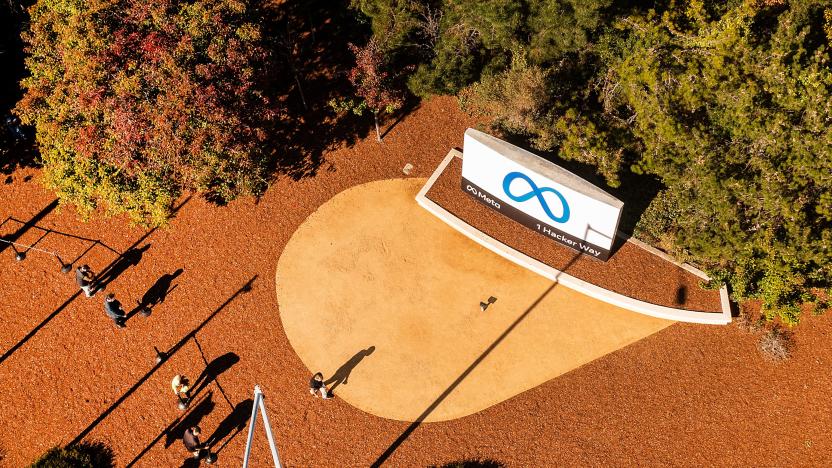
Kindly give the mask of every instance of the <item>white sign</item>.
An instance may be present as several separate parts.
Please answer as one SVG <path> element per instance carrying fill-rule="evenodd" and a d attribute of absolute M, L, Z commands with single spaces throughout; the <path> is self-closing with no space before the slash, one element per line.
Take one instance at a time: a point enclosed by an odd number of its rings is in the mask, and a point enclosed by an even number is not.
<path fill-rule="evenodd" d="M 608 260 L 618 226 L 623 203 L 592 184 L 566 170 L 527 151 L 472 128 L 465 132 L 461 188 L 482 203 L 502 213 L 527 227 L 576 250 L 602 260 Z"/>

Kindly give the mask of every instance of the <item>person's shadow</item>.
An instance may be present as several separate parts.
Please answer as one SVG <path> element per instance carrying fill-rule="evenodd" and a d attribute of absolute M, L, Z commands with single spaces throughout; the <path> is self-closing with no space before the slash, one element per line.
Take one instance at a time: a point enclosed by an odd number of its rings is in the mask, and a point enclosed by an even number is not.
<path fill-rule="evenodd" d="M 230 439 L 230 438 L 221 446 L 215 450 L 214 447 L 229 436 L 233 432 L 232 438 L 246 427 L 252 412 L 254 400 L 250 398 L 235 406 L 232 412 L 222 421 L 214 432 L 205 440 L 204 445 L 211 448 L 210 452 L 216 454 L 221 451 Z"/>
<path fill-rule="evenodd" d="M 371 346 L 361 351 L 356 354 L 345 363 L 337 369 L 335 373 L 328 379 L 324 383 L 328 385 L 332 384 L 329 388 L 329 392 L 334 392 L 335 388 L 342 383 L 346 385 L 348 382 L 349 377 L 354 368 L 367 356 L 368 356 L 374 352 L 375 346 Z"/>
<path fill-rule="evenodd" d="M 203 399 L 195 406 L 191 410 L 183 419 L 166 433 L 165 442 L 165 448 L 169 447 L 174 441 L 182 439 L 186 430 L 191 427 L 198 426 L 203 417 L 210 413 L 214 409 L 215 404 L 212 400 L 212 392 L 209 391 Z"/>
<path fill-rule="evenodd" d="M 150 248 L 151 244 L 147 244 L 140 248 L 134 248 L 127 251 L 118 258 L 109 268 L 102 272 L 100 276 L 96 278 L 95 285 L 95 290 L 103 290 L 113 281 L 126 271 L 129 267 L 138 265 L 142 258 L 144 252 Z"/>
<path fill-rule="evenodd" d="M 157 305 L 164 302 L 168 294 L 175 289 L 177 285 L 171 286 L 172 281 L 185 271 L 181 268 L 170 274 L 166 274 L 159 278 L 147 291 L 137 303 L 136 307 L 128 314 L 128 319 L 137 313 L 141 313 L 146 316 L 150 315 L 153 308 Z"/>
<path fill-rule="evenodd" d="M 237 363 L 239 360 L 239 356 L 234 353 L 229 352 L 211 361 L 193 383 L 191 387 L 193 389 L 190 395 L 195 396 L 208 385 L 216 379 L 221 374 Z"/>
<path fill-rule="evenodd" d="M 190 458 L 184 460 L 180 468 L 199 468 L 201 464 L 200 460 L 195 459 L 194 457 L 190 457 Z"/>

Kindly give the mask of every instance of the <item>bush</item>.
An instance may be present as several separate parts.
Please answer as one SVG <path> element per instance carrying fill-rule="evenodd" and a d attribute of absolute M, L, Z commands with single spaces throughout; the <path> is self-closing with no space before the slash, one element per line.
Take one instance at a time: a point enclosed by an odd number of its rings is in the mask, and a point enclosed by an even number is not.
<path fill-rule="evenodd" d="M 763 355 L 767 358 L 774 361 L 782 361 L 789 358 L 794 347 L 793 337 L 791 333 L 783 330 L 778 327 L 774 327 L 766 333 L 761 336 L 758 343 L 758 348 Z"/>

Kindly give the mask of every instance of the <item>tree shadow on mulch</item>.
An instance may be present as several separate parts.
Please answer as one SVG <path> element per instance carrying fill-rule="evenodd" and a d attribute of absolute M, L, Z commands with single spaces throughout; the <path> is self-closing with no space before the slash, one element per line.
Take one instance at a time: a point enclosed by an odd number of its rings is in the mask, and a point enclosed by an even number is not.
<path fill-rule="evenodd" d="M 102 442 L 82 442 L 64 447 L 53 447 L 31 465 L 30 468 L 74 467 L 77 468 L 110 468 L 115 467 L 115 459 L 113 450 L 107 445 Z"/>
<path fill-rule="evenodd" d="M 24 8 L 31 2 L 27 1 L 21 2 L 10 1 L 0 4 L 0 70 L 4 70 L 0 75 L 0 183 L 10 184 L 13 180 L 13 173 L 19 168 L 36 166 L 38 154 L 34 142 L 34 134 L 31 128 L 19 125 L 19 121 L 11 112 L 16 103 L 23 95 L 19 82 L 25 75 L 23 44 L 20 33 L 26 27 L 25 23 L 28 18 Z M 29 180 L 31 176 L 26 176 L 25 181 Z"/>
<path fill-rule="evenodd" d="M 353 91 L 346 74 L 356 63 L 347 43 L 366 44 L 371 34 L 369 23 L 363 21 L 360 13 L 349 8 L 349 2 L 343 1 L 311 0 L 306 2 L 285 2 L 267 9 L 266 37 L 271 38 L 269 46 L 274 61 L 273 74 L 268 79 L 268 88 L 276 95 L 286 112 L 272 133 L 271 146 L 274 152 L 272 172 L 275 176 L 286 175 L 296 180 L 316 175 L 324 163 L 325 153 L 342 146 L 351 146 L 368 135 L 373 127 L 373 119 L 369 116 L 357 116 L 351 113 L 338 113 L 328 104 L 331 100 L 351 97 Z M 396 114 L 387 118 L 387 122 L 399 120 L 417 108 L 417 102 L 411 102 Z"/>

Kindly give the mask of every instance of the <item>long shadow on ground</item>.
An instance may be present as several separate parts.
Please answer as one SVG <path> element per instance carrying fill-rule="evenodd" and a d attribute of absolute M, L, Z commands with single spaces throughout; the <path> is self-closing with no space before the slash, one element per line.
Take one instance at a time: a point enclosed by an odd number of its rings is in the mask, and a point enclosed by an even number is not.
<path fill-rule="evenodd" d="M 389 459 L 393 454 L 440 404 L 457 388 L 474 369 L 494 351 L 497 347 L 540 303 L 558 284 L 556 280 L 552 285 L 547 288 L 525 311 L 519 315 L 511 325 L 505 329 L 503 333 L 490 345 L 435 399 L 402 433 L 379 457 L 371 466 L 374 467 L 379 467 Z M 578 260 L 582 254 L 577 252 L 563 270 L 565 270 L 572 264 Z"/>
<path fill-rule="evenodd" d="M 144 293 L 141 299 L 137 301 L 136 307 L 127 314 L 127 320 L 137 313 L 141 313 L 148 316 L 157 305 L 163 303 L 167 297 L 167 295 L 175 289 L 177 285 L 170 285 L 178 276 L 185 271 L 181 267 L 172 273 L 163 275 Z"/>
<path fill-rule="evenodd" d="M 56 309 L 45 318 L 42 322 L 37 325 L 14 345 L 0 356 L 0 365 L 33 337 L 45 326 L 75 300 L 82 292 L 78 290 Z M 153 227 L 128 248 L 128 253 L 145 240 L 158 229 Z M 114 265 L 125 262 L 122 255 L 120 255 L 104 269 L 105 272 L 109 271 Z M 191 199 L 188 197 L 179 205 L 174 209 L 174 213 L 183 207 Z M 111 273 L 108 283 L 115 279 Z"/>
<path fill-rule="evenodd" d="M 332 99 L 342 99 L 352 95 L 352 89 L 346 74 L 355 64 L 354 56 L 348 48 L 348 43 L 365 44 L 371 35 L 368 23 L 360 21 L 360 13 L 349 8 L 349 1 L 312 0 L 305 2 L 283 2 L 267 11 L 266 36 L 272 38 L 269 47 L 276 62 L 274 68 L 279 74 L 269 78 L 269 85 L 286 109 L 287 114 L 272 132 L 272 145 L 275 150 L 274 171 L 298 179 L 315 175 L 323 163 L 325 153 L 343 145 L 349 146 L 368 135 L 372 127 L 372 117 L 335 112 L 329 104 Z M 397 117 L 401 118 L 418 106 L 412 101 Z"/>
<path fill-rule="evenodd" d="M 163 353 L 163 358 L 144 375 L 140 378 L 124 393 L 73 439 L 69 446 L 80 442 L 102 421 L 117 408 L 160 368 L 164 365 L 168 358 L 177 352 L 215 317 L 220 312 L 241 295 L 251 291 L 253 284 L 257 277 L 257 274 L 244 285 L 209 315 L 202 322 L 170 348 L 169 350 Z"/>
<path fill-rule="evenodd" d="M 371 355 L 375 350 L 375 346 L 371 346 L 358 352 L 344 364 L 338 368 L 332 376 L 324 382 L 327 385 L 332 385 L 329 389 L 332 394 L 340 384 L 348 384 L 349 376 L 357 365 L 366 357 Z"/>

